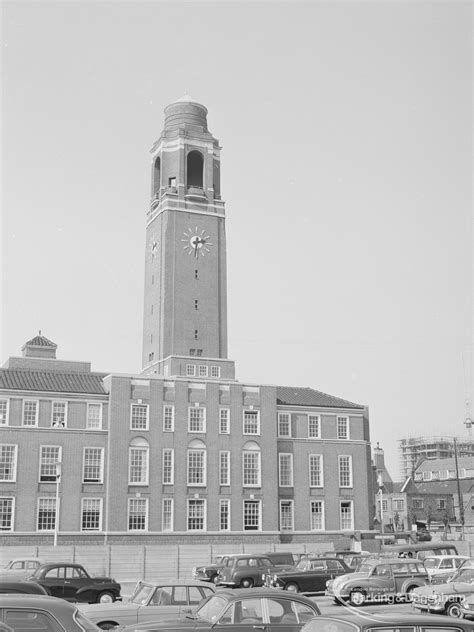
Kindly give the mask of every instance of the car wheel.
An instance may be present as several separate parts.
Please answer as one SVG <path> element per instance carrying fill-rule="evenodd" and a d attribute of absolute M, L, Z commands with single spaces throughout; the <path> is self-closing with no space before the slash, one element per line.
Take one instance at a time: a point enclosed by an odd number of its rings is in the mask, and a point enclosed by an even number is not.
<path fill-rule="evenodd" d="M 111 603 L 115 601 L 115 598 L 113 594 L 109 591 L 104 591 L 100 593 L 99 593 L 97 597 L 97 603 Z"/>
<path fill-rule="evenodd" d="M 366 599 L 366 595 L 363 591 L 359 589 L 354 589 L 356 590 L 352 590 L 349 597 L 349 601 L 351 605 L 356 607 L 361 606 L 365 603 Z"/>
<path fill-rule="evenodd" d="M 252 578 L 243 578 L 240 583 L 240 587 L 243 588 L 252 588 L 254 584 L 254 582 Z"/>
<path fill-rule="evenodd" d="M 413 598 L 413 596 L 412 594 L 415 588 L 415 586 L 411 586 L 407 588 L 404 599 L 407 603 L 411 602 Z"/>
<path fill-rule="evenodd" d="M 446 614 L 451 617 L 456 618 L 463 618 L 463 615 L 460 604 L 457 602 L 451 602 L 446 608 Z"/>
<path fill-rule="evenodd" d="M 118 626 L 118 624 L 117 623 L 108 621 L 109 622 L 102 622 L 97 624 L 99 628 L 103 629 L 104 630 L 110 630 Z"/>
<path fill-rule="evenodd" d="M 293 582 L 290 582 L 284 586 L 284 589 L 287 591 L 296 593 L 299 592 L 299 588 L 297 584 Z"/>

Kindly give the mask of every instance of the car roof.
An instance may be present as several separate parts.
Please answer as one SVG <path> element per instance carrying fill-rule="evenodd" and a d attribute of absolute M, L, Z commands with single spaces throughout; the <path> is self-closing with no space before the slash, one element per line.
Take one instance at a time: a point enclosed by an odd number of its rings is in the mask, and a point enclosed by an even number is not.
<path fill-rule="evenodd" d="M 393 565 L 400 564 L 405 564 L 409 562 L 414 563 L 418 563 L 422 566 L 423 560 L 415 558 L 405 558 L 397 557 L 395 558 L 385 558 L 369 559 L 364 562 L 370 564 L 374 565 L 383 564 Z"/>
<path fill-rule="evenodd" d="M 398 627 L 406 624 L 417 625 L 429 623 L 432 624 L 443 624 L 444 629 L 449 622 L 454 627 L 458 626 L 460 619 L 454 621 L 443 615 L 416 613 L 404 613 L 400 612 L 394 613 L 382 614 L 352 613 L 344 613 L 333 615 L 321 615 L 311 620 L 326 621 L 324 620 L 335 622 L 339 621 L 357 624 L 363 629 L 372 627 L 377 624 L 394 624 Z M 461 623 L 470 623 L 465 620 Z"/>
<path fill-rule="evenodd" d="M 224 596 L 230 600 L 235 600 L 247 597 L 260 598 L 269 596 L 297 600 L 317 608 L 318 607 L 315 601 L 299 593 L 293 593 L 283 590 L 263 587 L 259 588 L 248 588 L 250 589 L 238 588 L 237 589 L 229 588 L 220 589 L 214 594 L 217 596 Z"/>
<path fill-rule="evenodd" d="M 173 579 L 164 580 L 159 582 L 150 580 L 138 580 L 137 584 L 138 583 L 145 585 L 157 587 L 176 586 L 199 586 L 209 588 L 209 587 L 215 591 L 215 587 L 212 583 L 198 580 L 190 579 L 180 579 L 177 578 Z"/>
<path fill-rule="evenodd" d="M 426 561 L 426 559 L 437 559 L 435 560 L 442 559 L 461 559 L 466 560 L 470 558 L 467 556 L 451 554 L 453 555 L 444 554 L 446 555 L 431 555 L 426 557 L 423 561 Z"/>
<path fill-rule="evenodd" d="M 24 561 L 37 561 L 43 563 L 43 559 L 36 557 L 16 557 L 18 558 L 13 558 L 7 563 L 9 564 L 13 562 Z"/>
<path fill-rule="evenodd" d="M 14 607 L 12 606 L 24 607 L 25 605 L 36 608 L 60 608 L 70 609 L 75 607 L 72 603 L 62 599 L 48 595 L 43 595 L 12 593 L 0 594 L 0 606 L 3 607 Z"/>

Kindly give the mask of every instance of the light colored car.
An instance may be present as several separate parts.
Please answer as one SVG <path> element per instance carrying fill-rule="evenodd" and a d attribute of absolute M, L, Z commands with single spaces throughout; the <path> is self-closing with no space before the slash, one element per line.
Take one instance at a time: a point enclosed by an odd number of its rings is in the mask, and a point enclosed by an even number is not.
<path fill-rule="evenodd" d="M 431 556 L 424 559 L 424 565 L 430 577 L 431 583 L 441 583 L 447 581 L 459 568 L 468 558 L 467 556 L 455 555 L 434 555 L 436 556 Z"/>
<path fill-rule="evenodd" d="M 415 589 L 412 594 L 412 605 L 419 610 L 434 613 L 445 614 L 457 618 L 461 617 L 461 603 L 469 596 L 474 595 L 474 568 L 462 568 L 447 582 L 440 584 L 423 587 Z"/>
<path fill-rule="evenodd" d="M 44 563 L 42 559 L 31 557 L 32 558 L 18 558 L 10 560 L 6 566 L 0 569 L 0 577 L 4 577 L 8 576 L 8 578 L 22 579 L 32 575 L 40 565 Z"/>
<path fill-rule="evenodd" d="M 102 629 L 110 629 L 120 625 L 131 625 L 173 617 L 184 616 L 193 612 L 201 601 L 215 592 L 214 586 L 208 583 L 192 580 L 173 580 L 160 583 L 154 583 L 143 581 L 138 582 L 128 602 L 122 603 L 80 605 L 80 610 L 92 621 Z"/>

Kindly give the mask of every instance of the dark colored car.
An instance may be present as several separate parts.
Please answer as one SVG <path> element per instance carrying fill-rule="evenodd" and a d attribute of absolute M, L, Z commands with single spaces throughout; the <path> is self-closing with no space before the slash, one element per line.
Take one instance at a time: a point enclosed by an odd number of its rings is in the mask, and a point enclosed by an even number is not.
<path fill-rule="evenodd" d="M 0 594 L 11 593 L 29 594 L 33 594 L 48 595 L 48 591 L 42 586 L 36 582 L 24 580 L 11 580 L 0 578 Z"/>
<path fill-rule="evenodd" d="M 335 557 L 314 557 L 301 560 L 293 569 L 266 575 L 266 585 L 294 592 L 321 593 L 325 591 L 327 581 L 341 575 L 351 573 L 352 569 L 347 566 L 343 560 Z"/>
<path fill-rule="evenodd" d="M 42 585 L 52 595 L 70 601 L 76 601 L 88 603 L 108 603 L 120 599 L 121 586 L 113 579 L 106 577 L 91 577 L 82 565 L 65 562 L 59 563 L 44 563 L 27 579 Z"/>
<path fill-rule="evenodd" d="M 263 586 L 265 582 L 265 578 L 267 574 L 293 567 L 293 563 L 286 566 L 276 566 L 268 556 L 255 554 L 242 554 L 228 559 L 223 568 L 221 568 L 218 575 L 217 584 L 230 587 L 250 588 L 256 586 Z"/>
<path fill-rule="evenodd" d="M 101 632 L 98 628 L 83 615 L 74 604 L 69 603 L 64 600 L 49 596 L 44 596 L 12 594 L 1 594 L 0 599 L 0 622 L 10 627 L 16 632 Z"/>
<path fill-rule="evenodd" d="M 121 632 L 153 630 L 164 630 L 168 632 L 181 631 L 196 631 L 203 632 L 228 628 L 230 632 L 255 632 L 255 630 L 265 630 L 265 632 L 298 632 L 303 625 L 313 617 L 320 614 L 319 609 L 315 602 L 301 595 L 296 595 L 283 591 L 265 588 L 232 590 L 226 589 L 219 590 L 200 605 L 193 615 L 188 615 L 183 618 L 170 619 L 121 628 Z"/>
<path fill-rule="evenodd" d="M 474 568 L 462 568 L 447 582 L 416 589 L 412 595 L 412 605 L 416 608 L 423 611 L 442 614 L 446 614 L 453 617 L 461 617 L 461 608 L 460 604 L 466 596 L 474 594 Z"/>
<path fill-rule="evenodd" d="M 192 568 L 192 578 L 202 581 L 209 581 L 218 584 L 218 573 L 227 563 L 228 559 L 242 555 L 242 553 L 235 553 L 231 554 L 216 556 L 214 563 Z M 262 555 L 269 558 L 275 567 L 292 566 L 295 562 L 295 556 L 290 552 L 266 552 Z"/>
<path fill-rule="evenodd" d="M 316 617 L 302 627 L 302 632 L 392 632 L 396 631 L 405 632 L 473 632 L 474 626 L 466 621 L 452 621 L 440 616 L 409 613 L 383 614 L 342 613 L 337 615 Z"/>

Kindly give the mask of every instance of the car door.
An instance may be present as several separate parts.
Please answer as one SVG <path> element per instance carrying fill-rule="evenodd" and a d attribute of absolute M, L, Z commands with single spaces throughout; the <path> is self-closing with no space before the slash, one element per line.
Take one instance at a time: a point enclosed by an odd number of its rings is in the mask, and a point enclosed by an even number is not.
<path fill-rule="evenodd" d="M 325 560 L 311 560 L 310 570 L 309 570 L 301 574 L 301 581 L 299 581 L 300 590 L 303 592 L 320 592 L 325 590 L 327 569 Z"/>
<path fill-rule="evenodd" d="M 372 571 L 369 577 L 369 591 L 373 597 L 393 593 L 395 587 L 391 568 L 389 564 L 377 564 Z"/>
<path fill-rule="evenodd" d="M 81 595 L 77 594 L 80 589 L 91 584 L 90 578 L 82 568 L 70 565 L 64 565 L 64 586 L 63 597 L 67 600 L 75 600 L 76 598 L 80 601 L 84 601 L 84 598 L 81 599 Z"/>
<path fill-rule="evenodd" d="M 186 586 L 166 585 L 156 587 L 147 604 L 139 606 L 137 610 L 137 622 L 140 623 L 144 621 L 154 620 L 158 620 L 170 617 L 171 618 L 179 616 L 187 606 L 187 597 Z"/>
<path fill-rule="evenodd" d="M 63 598 L 64 594 L 64 567 L 61 565 L 57 565 L 50 568 L 45 571 L 42 578 L 38 582 L 45 587 L 51 595 L 56 597 Z"/>
<path fill-rule="evenodd" d="M 266 627 L 267 632 L 299 632 L 303 624 L 310 620 L 316 613 L 307 605 L 288 598 L 268 597 L 264 600 L 265 618 L 267 622 Z"/>
<path fill-rule="evenodd" d="M 269 629 L 265 621 L 263 610 L 262 598 L 244 598 L 233 601 L 224 612 L 216 624 L 212 626 L 213 630 L 229 632 L 248 632 L 252 630 L 262 630 Z"/>

